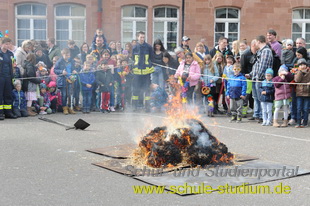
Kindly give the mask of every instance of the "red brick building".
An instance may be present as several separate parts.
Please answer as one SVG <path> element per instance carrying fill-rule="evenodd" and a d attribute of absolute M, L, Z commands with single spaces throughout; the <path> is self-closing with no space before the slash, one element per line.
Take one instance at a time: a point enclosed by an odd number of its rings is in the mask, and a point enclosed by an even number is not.
<path fill-rule="evenodd" d="M 140 30 L 147 31 L 147 42 L 152 43 L 154 39 L 161 38 L 167 48 L 172 49 L 179 43 L 183 34 L 191 38 L 190 44 L 192 48 L 203 36 L 207 39 L 208 45 L 212 47 L 220 35 L 224 35 L 231 40 L 247 38 L 249 41 L 259 34 L 265 34 L 270 27 L 278 31 L 278 40 L 301 37 L 306 39 L 308 48 L 310 48 L 310 0 L 220 0 L 137 0 L 133 1 L 127 0 L 36 0 L 32 1 L 26 0 L 0 0 L 0 29 L 3 34 L 5 30 L 9 29 L 9 36 L 19 44 L 25 39 L 46 39 L 50 37 L 55 37 L 58 43 L 64 47 L 66 40 L 73 39 L 80 43 L 84 41 L 91 42 L 97 27 L 102 27 L 108 40 L 119 40 L 124 43 L 130 41 L 135 37 L 135 33 Z"/>

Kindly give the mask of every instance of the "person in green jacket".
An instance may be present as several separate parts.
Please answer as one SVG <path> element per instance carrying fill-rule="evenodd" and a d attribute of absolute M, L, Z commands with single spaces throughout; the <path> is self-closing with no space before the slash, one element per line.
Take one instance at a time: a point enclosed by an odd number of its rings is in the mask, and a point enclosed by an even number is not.
<path fill-rule="evenodd" d="M 48 55 L 49 58 L 52 63 L 54 57 L 57 56 L 60 58 L 61 56 L 61 52 L 60 48 L 56 45 L 55 44 L 55 38 L 49 38 L 47 42 L 49 48 Z"/>

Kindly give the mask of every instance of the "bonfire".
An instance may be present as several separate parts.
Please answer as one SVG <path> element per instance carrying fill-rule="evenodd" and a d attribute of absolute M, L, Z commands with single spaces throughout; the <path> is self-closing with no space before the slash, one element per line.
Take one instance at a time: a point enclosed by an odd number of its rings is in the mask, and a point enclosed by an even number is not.
<path fill-rule="evenodd" d="M 177 94 L 171 97 L 166 107 L 168 117 L 165 122 L 165 126 L 155 128 L 141 138 L 137 148 L 133 152 L 132 157 L 133 163 L 137 165 L 146 165 L 155 168 L 163 167 L 190 166 L 194 167 L 199 165 L 204 167 L 204 166 L 212 164 L 233 164 L 234 155 L 228 151 L 228 148 L 215 137 L 211 133 L 202 123 L 195 111 L 190 111 L 182 104 L 180 96 L 182 96 Z"/>

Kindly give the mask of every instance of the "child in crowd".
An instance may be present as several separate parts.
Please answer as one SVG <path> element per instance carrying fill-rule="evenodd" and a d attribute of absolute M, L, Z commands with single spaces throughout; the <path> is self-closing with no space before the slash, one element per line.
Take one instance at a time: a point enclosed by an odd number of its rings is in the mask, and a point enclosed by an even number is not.
<path fill-rule="evenodd" d="M 49 75 L 48 76 L 48 72 L 46 68 L 45 67 L 41 67 L 40 69 L 39 67 L 38 76 L 39 80 L 40 78 L 41 83 L 47 84 L 46 85 L 50 83 L 51 79 Z"/>
<path fill-rule="evenodd" d="M 234 66 L 233 66 L 235 62 L 235 58 L 233 56 L 229 55 L 227 56 L 226 57 L 226 64 L 223 71 L 224 85 L 225 91 L 227 91 L 227 79 L 232 77 L 233 75 L 234 77 L 234 72 L 233 70 Z M 230 105 L 229 107 L 230 103 L 229 98 L 225 98 L 225 102 L 227 106 L 227 113 L 229 116 L 231 112 L 230 111 Z"/>
<path fill-rule="evenodd" d="M 76 75 L 81 72 L 82 68 L 81 67 L 81 59 L 79 57 L 75 57 L 74 60 L 75 64 L 74 68 L 76 79 L 76 81 L 74 83 L 74 88 L 73 92 L 74 92 L 73 96 L 74 100 L 74 110 L 79 111 L 81 111 L 81 108 L 79 107 L 80 95 L 80 80 L 79 75 Z"/>
<path fill-rule="evenodd" d="M 40 96 L 37 101 L 34 102 L 34 106 L 39 114 L 41 115 L 50 114 L 52 113 L 52 111 L 50 107 L 50 100 L 46 90 L 47 88 L 46 84 L 42 83 L 40 85 Z"/>
<path fill-rule="evenodd" d="M 66 48 L 61 51 L 62 56 L 58 61 L 55 66 L 54 70 L 56 75 L 58 75 L 57 80 L 57 84 L 58 88 L 60 88 L 62 96 L 62 100 L 63 112 L 66 115 L 71 114 L 75 114 L 75 111 L 70 107 L 72 101 L 70 97 L 73 95 L 73 89 L 72 87 L 75 80 L 74 69 L 74 61 L 70 59 L 70 53 L 69 49 Z"/>
<path fill-rule="evenodd" d="M 262 115 L 263 121 L 262 126 L 271 126 L 272 124 L 272 110 L 274 98 L 274 93 L 275 91 L 274 86 L 272 82 L 273 74 L 273 70 L 272 68 L 268 68 L 265 73 L 265 77 L 266 79 L 262 82 L 261 89 L 261 95 L 262 93 L 261 100 Z"/>
<path fill-rule="evenodd" d="M 289 72 L 288 71 L 288 67 L 285 65 L 281 65 L 281 66 L 278 71 L 278 76 L 274 77 L 273 80 L 275 88 L 275 109 L 274 113 L 273 126 L 276 127 L 287 127 L 288 125 L 288 115 L 289 107 L 288 109 L 289 104 L 289 100 L 291 96 L 291 89 L 289 84 L 282 84 L 282 82 L 287 83 L 291 82 L 293 79 L 293 75 Z M 284 120 L 283 124 L 280 125 L 278 122 L 278 115 L 281 108 L 282 107 L 283 108 L 284 116 Z"/>
<path fill-rule="evenodd" d="M 213 117 L 214 103 L 214 98 L 216 95 L 216 82 L 219 78 L 219 72 L 217 68 L 218 67 L 215 67 L 213 61 L 212 63 L 212 59 L 211 55 L 207 54 L 204 58 L 205 66 L 203 70 L 202 82 L 203 86 L 202 88 L 206 87 L 210 88 L 210 90 L 208 94 L 203 94 L 203 98 L 204 104 L 206 108 L 206 112 L 208 113 L 208 116 Z M 213 104 L 213 107 L 210 108 L 211 105 L 209 101 L 212 100 Z M 210 98 L 210 94 L 211 96 L 213 98 Z"/>
<path fill-rule="evenodd" d="M 56 82 L 57 80 L 57 76 L 54 71 L 55 66 L 56 62 L 60 59 L 58 58 L 60 57 L 56 56 L 54 57 L 53 58 L 53 62 L 52 60 L 53 64 L 53 65 L 50 71 L 50 75 L 51 81 L 52 81 Z"/>
<path fill-rule="evenodd" d="M 27 78 L 23 80 L 23 91 L 24 91 L 26 95 L 27 105 L 27 111 L 29 116 L 35 116 L 38 114 L 32 111 L 32 107 L 33 101 L 36 101 L 37 99 L 37 88 L 40 83 L 41 83 L 39 79 L 37 78 L 36 77 L 36 73 L 37 67 L 35 66 L 36 60 L 36 58 L 34 54 L 33 53 L 29 53 L 26 58 L 26 60 L 24 66 L 25 72 L 24 77 Z"/>
<path fill-rule="evenodd" d="M 151 112 L 161 112 L 163 110 L 163 106 L 167 103 L 167 100 L 168 96 L 165 90 L 160 87 L 158 86 L 160 85 L 154 84 L 152 83 L 150 87 L 151 91 L 151 98 L 150 100 Z"/>
<path fill-rule="evenodd" d="M 242 120 L 242 113 L 243 99 L 245 99 L 247 86 L 246 79 L 243 74 L 239 73 L 241 72 L 241 65 L 239 64 L 235 64 L 233 68 L 234 73 L 235 74 L 229 78 L 232 78 L 228 80 L 227 85 L 226 96 L 228 97 L 226 98 L 230 100 L 230 110 L 232 114 L 231 122 L 237 121 L 239 124 Z"/>
<path fill-rule="evenodd" d="M 19 67 L 17 67 L 17 64 L 15 59 L 12 59 L 13 65 L 13 78 L 16 79 L 21 78 L 22 77 L 20 71 Z"/>
<path fill-rule="evenodd" d="M 80 49 L 79 48 L 76 44 L 74 40 L 68 40 L 68 44 L 67 44 L 70 51 L 70 58 L 73 59 L 80 53 Z"/>
<path fill-rule="evenodd" d="M 14 81 L 14 85 L 15 89 L 12 91 L 13 107 L 13 114 L 17 116 L 18 117 L 27 117 L 28 115 L 27 109 L 27 105 L 26 98 L 24 93 L 21 89 L 21 82 L 20 80 L 16 80 Z"/>
<path fill-rule="evenodd" d="M 116 68 L 114 75 L 114 80 L 115 80 L 117 85 L 117 89 L 116 94 L 117 92 L 116 108 L 120 110 L 123 110 L 125 106 L 125 91 L 126 81 L 126 77 L 129 73 L 130 72 L 127 59 L 121 59 L 120 62 L 120 66 Z"/>
<path fill-rule="evenodd" d="M 99 89 L 101 100 L 100 108 L 102 113 L 110 112 L 109 106 L 110 102 L 110 96 L 109 87 L 111 87 L 113 83 L 113 76 L 111 72 L 110 68 L 107 61 L 103 61 L 98 67 L 98 71 L 97 69 L 95 76 L 96 76 L 96 82 L 99 87 Z"/>
<path fill-rule="evenodd" d="M 80 80 L 82 87 L 83 105 L 83 113 L 90 113 L 91 106 L 92 90 L 92 86 L 95 80 L 95 77 L 94 72 L 91 71 L 91 64 L 87 62 L 85 62 L 84 65 L 82 72 L 80 75 Z"/>
<path fill-rule="evenodd" d="M 59 89 L 57 89 L 56 83 L 55 81 L 51 81 L 48 85 L 49 90 L 48 91 L 47 93 L 50 101 L 51 103 L 50 107 L 52 111 L 52 113 L 56 113 L 56 111 L 61 112 L 63 112 L 62 107 L 61 97 L 61 93 Z"/>
<path fill-rule="evenodd" d="M 246 96 L 244 100 L 243 101 L 242 117 L 245 118 L 247 117 L 247 114 L 252 112 L 250 107 L 249 106 L 249 99 L 251 98 L 252 88 L 252 80 L 248 79 L 246 80 L 247 84 L 247 87 Z"/>
<path fill-rule="evenodd" d="M 293 49 L 294 44 L 292 39 L 288 39 L 286 40 L 285 41 L 285 49 L 282 49 L 281 60 L 281 64 L 283 64 L 287 65 L 291 64 L 295 56 Z"/>
<path fill-rule="evenodd" d="M 297 123 L 295 127 L 298 128 L 302 128 L 307 126 L 308 124 L 308 118 L 310 103 L 310 66 L 308 61 L 308 63 L 305 61 L 301 61 L 299 64 L 299 70 L 295 76 L 294 79 L 296 83 L 306 83 L 306 85 L 301 85 L 301 84 L 296 86 L 297 106 Z"/>

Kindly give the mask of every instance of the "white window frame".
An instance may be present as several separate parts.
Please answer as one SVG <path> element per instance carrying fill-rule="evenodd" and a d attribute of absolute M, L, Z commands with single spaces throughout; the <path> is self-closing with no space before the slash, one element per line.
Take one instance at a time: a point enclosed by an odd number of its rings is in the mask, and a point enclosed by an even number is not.
<path fill-rule="evenodd" d="M 72 20 L 83 20 L 84 22 L 84 38 L 83 40 L 85 43 L 86 39 L 86 6 L 77 4 L 73 4 L 68 3 L 64 4 L 61 4 L 55 5 L 54 10 L 54 17 L 55 21 L 54 22 L 55 27 L 54 34 L 56 43 L 58 41 L 57 36 L 57 20 L 69 20 L 68 30 L 69 32 L 69 39 L 67 40 L 72 40 L 77 41 L 74 39 L 72 39 L 72 33 L 73 35 L 72 28 Z M 56 16 L 56 13 L 57 7 L 64 6 L 71 6 L 73 5 L 77 5 L 83 7 L 85 11 L 84 14 L 84 16 L 70 16 L 72 15 L 68 16 Z M 70 11 L 71 12 L 71 8 Z M 62 39 L 61 41 L 63 41 Z"/>
<path fill-rule="evenodd" d="M 138 31 L 139 32 L 136 27 L 136 23 L 139 22 L 145 22 L 146 26 L 145 37 L 145 42 L 147 42 L 148 23 L 147 18 L 148 20 L 148 8 L 146 7 L 135 5 L 130 5 L 126 6 L 123 6 L 121 9 L 121 42 L 123 46 L 128 42 L 124 42 L 123 37 L 123 22 L 132 22 L 133 24 L 133 33 L 132 40 L 136 39 L 136 35 Z M 146 10 L 146 17 L 124 17 L 123 14 L 123 9 L 126 7 L 138 7 L 142 8 Z"/>
<path fill-rule="evenodd" d="M 241 10 L 239 8 L 231 7 L 219 7 L 221 8 L 216 8 L 214 12 L 215 21 L 214 22 L 214 45 L 218 44 L 218 41 L 216 41 L 216 33 L 220 33 L 221 32 L 216 32 L 215 29 L 216 23 L 225 23 L 225 28 L 224 37 L 229 38 L 228 36 L 230 32 L 229 31 L 229 23 L 238 23 L 238 32 L 237 39 L 240 39 L 240 16 Z M 238 18 L 216 18 L 216 13 L 217 9 L 227 9 L 228 12 L 228 9 L 234 9 L 238 10 Z M 230 46 L 232 42 L 229 42 Z"/>
<path fill-rule="evenodd" d="M 15 29 L 16 33 L 15 38 L 16 46 L 18 43 L 18 29 L 19 31 L 18 24 L 18 20 L 21 19 L 25 19 L 30 20 L 30 29 L 29 27 L 30 33 L 30 38 L 28 39 L 34 39 L 34 20 L 45 20 L 46 22 L 46 30 L 45 28 L 46 34 L 45 39 L 47 39 L 48 28 L 47 19 L 47 6 L 46 4 L 36 3 L 23 3 L 21 4 L 17 4 L 15 7 Z M 22 6 L 24 5 L 31 5 L 31 9 L 32 7 L 32 5 L 38 5 L 45 6 L 45 7 L 46 13 L 45 11 L 45 16 L 41 15 L 18 15 L 17 11 L 18 6 Z M 42 28 L 41 30 L 43 30 Z M 43 38 L 42 40 L 44 40 Z"/>
<path fill-rule="evenodd" d="M 155 22 L 164 22 L 164 42 L 162 42 L 166 50 L 167 48 L 167 44 L 168 44 L 167 40 L 168 32 L 168 22 L 176 22 L 177 24 L 177 32 L 176 47 L 178 47 L 179 37 L 179 26 L 180 28 L 179 21 L 179 10 L 177 7 L 165 6 L 161 6 L 153 8 L 153 33 L 152 38 L 153 36 L 153 41 L 155 41 Z M 177 18 L 161 17 L 155 17 L 155 9 L 159 9 L 157 8 L 165 8 L 165 11 L 168 7 L 169 8 L 177 9 Z M 165 13 L 166 15 L 166 12 Z"/>
<path fill-rule="evenodd" d="M 295 8 L 292 12 L 292 21 L 291 34 L 292 34 L 291 36 L 294 42 L 297 39 L 293 39 L 293 34 L 296 33 L 301 33 L 299 32 L 294 32 L 293 29 L 293 24 L 295 23 L 300 24 L 301 22 L 302 26 L 301 37 L 305 39 L 306 41 L 306 45 L 308 49 L 310 46 L 310 41 L 308 44 L 306 38 L 306 34 L 310 34 L 310 32 L 306 32 L 306 24 L 310 24 L 310 19 L 306 19 L 305 16 L 305 10 L 310 10 L 310 8 Z M 302 19 L 294 19 L 293 15 L 293 11 L 295 10 L 304 10 L 304 17 L 303 15 Z"/>

